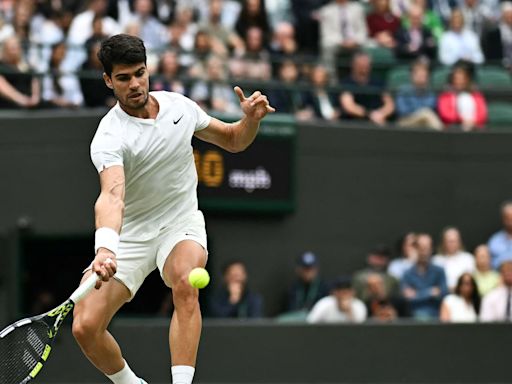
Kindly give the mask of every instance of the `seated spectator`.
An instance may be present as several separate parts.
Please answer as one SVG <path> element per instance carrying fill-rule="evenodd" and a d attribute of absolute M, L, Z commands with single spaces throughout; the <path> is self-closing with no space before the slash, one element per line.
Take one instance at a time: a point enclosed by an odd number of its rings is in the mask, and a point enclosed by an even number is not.
<path fill-rule="evenodd" d="M 416 234 L 412 232 L 408 232 L 399 239 L 398 246 L 398 251 L 399 257 L 391 261 L 388 267 L 387 273 L 399 281 L 401 280 L 404 273 L 413 266 L 416 261 L 417 257 L 417 252 L 415 244 Z"/>
<path fill-rule="evenodd" d="M 296 62 L 292 60 L 285 60 L 280 64 L 278 72 L 278 79 L 280 83 L 275 87 L 272 88 L 267 91 L 269 102 L 279 113 L 285 113 L 292 114 L 296 112 L 299 107 L 303 105 L 302 96 L 301 92 L 296 89 L 296 85 L 299 79 L 299 73 Z"/>
<path fill-rule="evenodd" d="M 86 61 L 82 66 L 80 76 L 80 86 L 84 100 L 84 105 L 88 107 L 114 107 L 116 100 L 111 89 L 106 86 L 102 77 L 103 67 L 97 56 L 101 46 L 101 40 L 89 40 L 87 46 L 88 57 Z"/>
<path fill-rule="evenodd" d="M 463 273 L 473 273 L 475 269 L 475 261 L 472 254 L 465 252 L 459 229 L 452 227 L 447 227 L 442 231 L 438 253 L 433 257 L 432 262 L 437 265 L 443 268 L 445 273 L 448 287 L 451 292 L 453 292 L 460 277 Z"/>
<path fill-rule="evenodd" d="M 436 40 L 436 44 L 438 43 L 442 34 L 444 30 L 443 22 L 440 15 L 431 9 L 428 5 L 432 1 L 428 2 L 425 0 L 413 0 L 411 6 L 419 7 L 422 12 L 423 16 L 422 24 L 424 28 L 426 28 Z M 402 25 L 407 28 L 409 26 L 410 22 L 407 14 L 405 14 L 401 17 Z M 449 13 L 451 14 L 451 9 Z"/>
<path fill-rule="evenodd" d="M 156 54 L 158 50 L 161 50 L 169 41 L 169 39 L 166 27 L 154 16 L 154 3 L 150 0 L 133 0 L 133 6 L 134 10 L 131 22 L 133 22 L 137 24 L 139 28 L 139 32 L 138 36 L 142 39 L 149 54 Z"/>
<path fill-rule="evenodd" d="M 427 27 L 423 25 L 424 16 L 422 7 L 414 5 L 409 9 L 407 26 L 403 25 L 397 31 L 395 35 L 396 44 L 395 53 L 398 58 L 405 59 L 414 59 L 424 55 L 430 59 L 435 59 L 437 51 L 437 43 L 435 38 Z"/>
<path fill-rule="evenodd" d="M 427 61 L 423 59 L 419 59 L 412 64 L 411 69 L 411 83 L 402 85 L 397 91 L 395 104 L 398 118 L 397 124 L 402 127 L 420 127 L 441 130 L 443 125 L 436 112 L 437 100 L 435 93 L 430 89 L 430 80 L 429 65 Z"/>
<path fill-rule="evenodd" d="M 485 322 L 512 321 L 512 256 L 506 255 L 499 258 L 498 264 L 503 284 L 493 289 L 483 297 L 480 314 L 480 320 Z"/>
<path fill-rule="evenodd" d="M 353 284 L 356 296 L 363 301 L 368 300 L 370 294 L 368 290 L 367 279 L 370 274 L 376 274 L 380 275 L 384 282 L 385 288 L 389 295 L 395 295 L 398 291 L 398 281 L 386 272 L 389 264 L 391 253 L 387 246 L 379 245 L 369 251 L 366 260 L 366 267 L 354 273 Z"/>
<path fill-rule="evenodd" d="M 167 50 L 161 55 L 157 70 L 157 74 L 154 75 L 151 80 L 151 89 L 154 90 L 159 91 L 163 90 L 185 94 L 185 87 L 180 79 L 182 69 L 179 62 L 178 55 L 175 51 Z"/>
<path fill-rule="evenodd" d="M 83 105 L 83 96 L 78 78 L 73 73 L 65 72 L 63 68 L 64 59 L 66 55 L 66 44 L 62 42 L 53 46 L 50 61 L 49 73 L 44 76 L 42 82 L 42 99 L 46 107 L 64 107 L 73 108 Z"/>
<path fill-rule="evenodd" d="M 482 39 L 482 47 L 487 61 L 493 63 L 499 63 L 505 66 L 508 70 L 512 70 L 512 1 L 505 1 L 501 3 L 501 19 L 498 25 L 483 34 Z"/>
<path fill-rule="evenodd" d="M 372 0 L 372 9 L 366 18 L 368 27 L 369 37 L 375 41 L 380 46 L 391 49 L 396 47 L 395 35 L 400 27 L 400 19 L 390 11 L 390 0 Z"/>
<path fill-rule="evenodd" d="M 212 298 L 210 305 L 211 315 L 218 318 L 259 318 L 263 316 L 263 300 L 261 295 L 249 289 L 247 284 L 248 278 L 245 264 L 240 260 L 234 260 L 227 263 L 223 269 L 223 285 Z"/>
<path fill-rule="evenodd" d="M 329 74 L 326 67 L 322 65 L 316 65 L 311 72 L 311 82 L 312 90 L 304 92 L 302 99 L 303 104 L 296 115 L 299 120 L 308 120 L 314 118 L 332 121 L 337 120 L 340 114 L 337 105 L 336 95 L 328 91 L 327 87 L 329 86 Z"/>
<path fill-rule="evenodd" d="M 211 39 L 209 35 L 204 31 L 201 30 L 197 32 L 195 37 L 194 48 L 193 52 L 194 56 L 193 65 L 189 68 L 188 73 L 189 76 L 194 78 L 206 80 L 207 78 L 207 70 L 206 70 L 208 58 L 212 55 L 223 57 L 227 57 L 227 51 L 223 45 L 214 39 Z"/>
<path fill-rule="evenodd" d="M 455 9 L 450 18 L 450 29 L 443 33 L 440 40 L 439 45 L 438 60 L 444 65 L 452 65 L 461 60 L 465 60 L 477 64 L 482 64 L 484 59 L 478 35 L 476 33 L 465 27 L 464 19 L 462 13 L 459 9 Z"/>
<path fill-rule="evenodd" d="M 408 304 L 408 310 L 412 317 L 422 320 L 435 319 L 439 318 L 439 309 L 441 301 L 448 292 L 444 270 L 431 262 L 432 250 L 433 248 L 431 236 L 425 233 L 419 233 L 416 238 L 416 245 L 418 256 L 417 261 L 413 267 L 404 273 L 401 283 L 401 289 L 402 295 Z"/>
<path fill-rule="evenodd" d="M 320 276 L 320 270 L 318 260 L 315 254 L 311 252 L 304 252 L 298 259 L 296 264 L 295 273 L 296 277 L 287 293 L 285 308 L 285 312 L 290 313 L 302 311 L 309 312 L 318 300 L 328 295 L 329 291 L 328 287 Z"/>
<path fill-rule="evenodd" d="M 322 57 L 326 64 L 334 73 L 336 57 L 340 55 L 352 54 L 357 49 L 361 48 L 367 42 L 368 34 L 364 8 L 359 2 L 347 0 L 333 0 L 318 10 L 320 33 L 320 44 L 322 51 Z"/>
<path fill-rule="evenodd" d="M 297 40 L 300 52 L 315 53 L 318 51 L 319 33 L 318 21 L 316 16 L 318 8 L 325 4 L 326 0 L 293 0 L 291 2 L 293 17 L 295 21 L 296 30 L 301 32 L 297 34 Z"/>
<path fill-rule="evenodd" d="M 286 22 L 280 22 L 275 28 L 270 45 L 270 56 L 273 69 L 273 75 L 278 76 L 278 69 L 283 60 L 287 59 L 290 60 L 294 60 L 298 52 L 298 46 L 295 37 L 295 30 L 293 24 Z"/>
<path fill-rule="evenodd" d="M 448 90 L 441 93 L 438 98 L 438 112 L 441 119 L 446 126 L 453 129 L 460 129 L 467 131 L 483 129 L 487 121 L 487 104 L 484 95 L 476 89 L 473 79 L 473 70 L 470 64 L 460 62 L 454 66 L 449 76 L 449 86 Z"/>
<path fill-rule="evenodd" d="M 198 29 L 197 25 L 194 21 L 194 11 L 189 7 L 184 7 L 177 10 L 174 20 L 169 24 L 168 28 L 169 42 L 168 47 L 174 49 L 179 52 L 185 51 L 186 52 L 193 50 L 194 46 L 195 36 Z"/>
<path fill-rule="evenodd" d="M 266 11 L 262 0 L 242 0 L 242 8 L 235 26 L 235 32 L 246 41 L 249 30 L 254 27 L 259 28 L 262 32 L 263 45 L 267 45 L 270 35 L 270 25 Z"/>
<path fill-rule="evenodd" d="M 494 269 L 498 269 L 498 263 L 500 259 L 509 254 L 512 254 L 512 201 L 504 201 L 501 206 L 501 214 L 503 229 L 493 234 L 489 240 L 488 245 L 491 256 L 491 263 Z"/>
<path fill-rule="evenodd" d="M 0 109 L 29 108 L 37 106 L 40 101 L 40 82 L 36 77 L 31 74 L 31 70 L 27 63 L 23 60 L 20 41 L 17 37 L 13 36 L 6 39 L 3 44 L 0 65 Z"/>
<path fill-rule="evenodd" d="M 387 290 L 381 274 L 371 273 L 367 277 L 367 285 L 368 297 L 365 303 L 368 314 L 368 318 L 378 321 L 382 321 L 386 322 L 396 320 L 397 318 L 406 316 L 406 309 L 404 300 L 400 297 L 390 294 Z"/>
<path fill-rule="evenodd" d="M 500 13 L 500 9 L 498 0 L 461 0 L 459 7 L 463 15 L 465 21 L 465 25 L 479 36 L 482 36 L 483 32 L 491 28 L 495 27 L 499 19 Z"/>
<path fill-rule="evenodd" d="M 346 89 L 340 96 L 340 101 L 342 109 L 342 114 L 344 118 L 362 119 L 367 119 L 380 126 L 385 125 L 392 115 L 394 111 L 394 104 L 392 96 L 384 89 L 383 83 L 374 78 L 372 74 L 372 65 L 370 56 L 366 53 L 362 52 L 358 52 L 353 56 L 351 64 L 351 74 L 342 83 L 343 88 Z"/>
<path fill-rule="evenodd" d="M 332 294 L 321 299 L 315 304 L 307 317 L 307 322 L 315 324 L 322 323 L 360 323 L 365 321 L 367 317 L 367 311 L 364 303 L 360 300 L 354 297 L 354 293 L 351 286 L 351 282 L 349 278 L 339 278 L 333 283 Z"/>
<path fill-rule="evenodd" d="M 499 285 L 501 281 L 499 273 L 492 269 L 491 262 L 491 257 L 487 245 L 481 244 L 475 248 L 474 254 L 475 256 L 476 268 L 473 275 L 477 284 L 480 295 L 483 296 Z"/>
<path fill-rule="evenodd" d="M 480 308 L 480 295 L 475 281 L 470 273 L 464 273 L 458 278 L 454 293 L 447 295 L 443 300 L 441 304 L 440 315 L 440 320 L 444 322 L 460 323 L 463 322 L 476 322 L 478 319 L 478 315 Z"/>
<path fill-rule="evenodd" d="M 247 29 L 245 41 L 246 51 L 242 58 L 244 64 L 245 78 L 253 80 L 269 80 L 272 75 L 269 53 L 265 47 L 263 30 L 258 27 L 252 27 Z"/>

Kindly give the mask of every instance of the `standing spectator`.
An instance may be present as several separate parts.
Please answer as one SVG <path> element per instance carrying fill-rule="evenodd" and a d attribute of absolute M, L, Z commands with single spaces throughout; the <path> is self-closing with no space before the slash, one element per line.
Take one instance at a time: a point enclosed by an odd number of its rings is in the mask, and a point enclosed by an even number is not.
<path fill-rule="evenodd" d="M 167 50 L 161 55 L 157 70 L 157 74 L 152 78 L 153 80 L 151 86 L 152 90 L 158 91 L 163 90 L 185 94 L 185 87 L 180 78 L 182 70 L 179 62 L 178 55 L 174 50 Z"/>
<path fill-rule="evenodd" d="M 449 77 L 449 89 L 439 95 L 438 102 L 438 109 L 439 115 L 444 124 L 453 128 L 459 128 L 465 131 L 484 129 L 487 118 L 487 106 L 485 98 L 483 94 L 477 90 L 473 80 L 473 75 L 474 71 L 471 63 L 460 62 L 453 67 Z"/>
<path fill-rule="evenodd" d="M 287 294 L 285 307 L 285 311 L 289 313 L 293 312 L 304 311 L 309 312 L 316 303 L 322 298 L 328 295 L 329 291 L 327 286 L 320 275 L 320 270 L 317 256 L 311 252 L 304 252 L 297 260 L 295 271 L 296 277 Z"/>
<path fill-rule="evenodd" d="M 509 255 L 500 257 L 498 264 L 502 279 L 503 284 L 494 289 L 483 297 L 480 315 L 480 320 L 485 322 L 500 321 L 512 321 L 512 257 Z"/>
<path fill-rule="evenodd" d="M 351 73 L 342 83 L 343 88 L 346 89 L 340 96 L 340 101 L 344 118 L 363 119 L 367 119 L 380 126 L 385 125 L 392 115 L 394 111 L 394 102 L 392 97 L 384 88 L 383 83 L 379 81 L 372 76 L 372 64 L 370 56 L 364 52 L 359 52 L 353 55 L 351 66 Z"/>
<path fill-rule="evenodd" d="M 417 250 L 415 245 L 416 235 L 414 232 L 408 232 L 401 237 L 398 242 L 398 251 L 399 257 L 391 261 L 389 265 L 387 270 L 388 274 L 395 278 L 396 280 L 400 281 L 405 271 L 409 269 L 413 266 L 416 261 L 417 257 Z"/>
<path fill-rule="evenodd" d="M 396 46 L 396 41 L 394 36 L 400 27 L 400 19 L 390 11 L 390 0 L 372 0 L 372 10 L 366 17 L 368 28 L 370 38 L 374 40 L 380 46 L 391 49 Z"/>
<path fill-rule="evenodd" d="M 482 47 L 484 51 L 486 60 L 491 63 L 501 64 L 505 66 L 507 69 L 512 70 L 512 2 L 508 1 L 501 2 L 501 20 L 497 26 L 483 34 L 482 39 Z"/>
<path fill-rule="evenodd" d="M 337 106 L 336 95 L 331 92 L 326 88 L 329 86 L 329 73 L 326 67 L 320 64 L 315 66 L 311 71 L 311 91 L 306 91 L 303 95 L 303 104 L 297 115 L 298 120 L 308 120 L 314 118 L 332 121 L 337 120 L 340 114 Z"/>
<path fill-rule="evenodd" d="M 387 273 L 387 268 L 389 264 L 391 253 L 388 247 L 383 245 L 379 245 L 369 251 L 366 260 L 366 267 L 361 270 L 355 272 L 353 280 L 353 286 L 357 297 L 365 302 L 369 298 L 369 294 L 367 281 L 369 275 L 377 274 L 383 279 L 386 291 L 390 295 L 395 295 L 398 291 L 398 281 Z"/>
<path fill-rule="evenodd" d="M 459 230 L 455 227 L 447 227 L 442 232 L 440 241 L 440 245 L 438 250 L 438 254 L 433 257 L 433 263 L 443 268 L 445 273 L 448 287 L 452 293 L 456 287 L 457 282 L 460 276 L 464 273 L 473 273 L 475 269 L 475 261 L 473 255 L 465 251 Z"/>
<path fill-rule="evenodd" d="M 501 214 L 503 229 L 493 234 L 489 240 L 488 245 L 492 260 L 492 265 L 494 269 L 498 269 L 498 264 L 500 259 L 509 254 L 512 254 L 512 200 L 503 202 L 501 206 Z"/>
<path fill-rule="evenodd" d="M 470 273 L 463 273 L 458 279 L 455 289 L 453 294 L 447 295 L 442 301 L 440 313 L 440 320 L 444 322 L 460 323 L 463 322 L 476 322 L 478 319 L 478 315 L 480 308 L 480 295 L 475 281 Z"/>
<path fill-rule="evenodd" d="M 223 269 L 223 285 L 213 298 L 210 304 L 211 313 L 213 317 L 224 318 L 259 318 L 263 316 L 263 299 L 259 294 L 249 289 L 247 285 L 248 278 L 245 263 L 240 260 L 234 260 L 227 263 Z"/>
<path fill-rule="evenodd" d="M 340 55 L 352 54 L 357 49 L 361 48 L 366 42 L 368 35 L 367 27 L 365 17 L 365 12 L 361 4 L 358 2 L 346 0 L 333 0 L 328 4 L 319 9 L 318 13 L 319 17 L 320 33 L 320 43 L 323 59 L 334 73 L 336 58 Z"/>
<path fill-rule="evenodd" d="M 349 278 L 339 278 L 334 282 L 331 295 L 320 299 L 313 307 L 307 318 L 307 323 L 360 323 L 365 321 L 367 316 L 367 311 L 364 303 L 360 300 L 354 297 L 354 293 L 351 286 L 351 282 Z"/>
<path fill-rule="evenodd" d="M 265 7 L 264 0 L 243 0 L 242 7 L 239 17 L 235 25 L 235 29 L 239 36 L 241 36 L 244 41 L 247 37 L 250 28 L 256 27 L 262 30 L 263 44 L 266 45 L 270 36 L 270 26 Z"/>
<path fill-rule="evenodd" d="M 403 59 L 414 59 L 422 56 L 426 56 L 430 59 L 434 59 L 437 51 L 437 45 L 436 40 L 429 29 L 423 25 L 424 16 L 423 9 L 417 5 L 412 5 L 409 10 L 408 15 L 408 22 L 407 26 L 404 25 L 398 29 L 395 36 L 396 42 L 395 52 L 397 57 Z"/>
<path fill-rule="evenodd" d="M 483 296 L 499 285 L 501 281 L 499 273 L 492 269 L 491 263 L 491 259 L 488 247 L 484 243 L 475 248 L 474 252 L 476 264 L 476 269 L 473 274 L 477 284 L 480 295 Z"/>
<path fill-rule="evenodd" d="M 403 296 L 408 303 L 409 307 L 409 311 L 414 318 L 421 319 L 437 319 L 439 316 L 439 309 L 441 301 L 448 292 L 445 274 L 442 268 L 431 263 L 432 249 L 433 249 L 431 236 L 425 233 L 421 233 L 417 235 L 416 242 L 418 257 L 416 264 L 404 274 L 401 283 L 401 291 Z"/>
<path fill-rule="evenodd" d="M 441 37 L 439 45 L 439 61 L 444 65 L 453 65 L 459 60 L 465 60 L 477 64 L 482 64 L 484 59 L 478 35 L 474 32 L 467 28 L 465 28 L 465 24 L 462 12 L 458 9 L 454 9 L 450 18 L 450 29 L 444 32 Z"/>
<path fill-rule="evenodd" d="M 25 108 L 29 108 L 34 107 L 39 104 L 40 98 L 40 80 L 31 74 L 31 70 L 27 63 L 23 59 L 20 41 L 15 35 L 6 39 L 3 44 L 0 65 L 0 109 Z"/>
<path fill-rule="evenodd" d="M 411 65 L 411 80 L 410 84 L 405 84 L 400 87 L 397 92 L 395 101 L 398 118 L 397 124 L 402 127 L 422 127 L 440 130 L 444 127 L 436 112 L 437 106 L 437 97 L 430 87 L 430 81 L 429 62 L 423 59 L 419 59 Z"/>

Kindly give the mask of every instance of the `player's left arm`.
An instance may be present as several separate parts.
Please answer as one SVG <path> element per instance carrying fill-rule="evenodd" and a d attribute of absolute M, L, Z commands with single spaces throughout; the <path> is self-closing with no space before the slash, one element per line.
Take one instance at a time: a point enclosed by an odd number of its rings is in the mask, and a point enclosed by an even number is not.
<path fill-rule="evenodd" d="M 212 118 L 208 126 L 201 130 L 196 132 L 195 136 L 205 141 L 216 145 L 230 152 L 239 152 L 245 150 L 254 140 L 257 134 L 261 120 L 269 113 L 275 112 L 274 108 L 270 106 L 267 97 L 259 91 L 254 92 L 251 96 L 246 98 L 241 88 L 237 86 L 233 89 L 239 98 L 244 117 L 240 120 L 234 123 L 226 123 L 216 118 Z"/>

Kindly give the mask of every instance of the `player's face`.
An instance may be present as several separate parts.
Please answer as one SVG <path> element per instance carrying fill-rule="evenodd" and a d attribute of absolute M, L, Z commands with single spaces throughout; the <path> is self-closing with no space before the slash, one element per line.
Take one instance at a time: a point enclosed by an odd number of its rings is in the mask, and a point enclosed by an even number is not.
<path fill-rule="evenodd" d="M 114 94 L 123 108 L 124 109 L 130 111 L 140 110 L 147 104 L 149 91 L 149 76 L 146 65 L 142 63 L 130 65 L 120 64 L 114 65 L 111 76 L 111 77 L 104 73 L 104 78 L 106 85 L 114 91 Z"/>

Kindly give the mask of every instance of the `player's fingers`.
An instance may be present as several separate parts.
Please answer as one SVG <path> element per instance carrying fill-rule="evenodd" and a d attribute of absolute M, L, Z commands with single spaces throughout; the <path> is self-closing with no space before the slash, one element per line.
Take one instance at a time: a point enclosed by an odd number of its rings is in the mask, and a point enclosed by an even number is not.
<path fill-rule="evenodd" d="M 234 91 L 238 97 L 240 101 L 241 102 L 242 102 L 246 99 L 242 90 L 239 86 L 235 86 L 234 89 Z"/>
<path fill-rule="evenodd" d="M 259 97 L 262 95 L 260 91 L 255 91 L 248 99 L 252 102 L 253 102 Z"/>
<path fill-rule="evenodd" d="M 253 106 L 262 103 L 268 104 L 268 100 L 266 96 L 264 95 L 260 95 L 260 96 L 256 98 L 251 102 L 251 106 Z"/>
<path fill-rule="evenodd" d="M 102 280 L 98 279 L 95 285 L 95 289 L 99 289 L 100 288 L 102 284 Z"/>
<path fill-rule="evenodd" d="M 110 258 L 108 258 L 104 261 L 106 262 L 102 265 L 105 267 L 108 272 L 110 277 L 111 277 L 116 273 L 117 267 L 116 262 Z"/>
<path fill-rule="evenodd" d="M 106 282 L 108 281 L 110 277 L 108 272 L 104 266 L 102 266 L 101 269 L 101 279 Z"/>
<path fill-rule="evenodd" d="M 266 107 L 267 111 L 272 112 L 276 112 L 276 109 L 269 105 L 266 105 Z"/>

